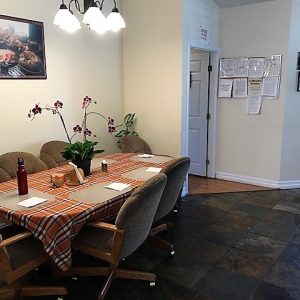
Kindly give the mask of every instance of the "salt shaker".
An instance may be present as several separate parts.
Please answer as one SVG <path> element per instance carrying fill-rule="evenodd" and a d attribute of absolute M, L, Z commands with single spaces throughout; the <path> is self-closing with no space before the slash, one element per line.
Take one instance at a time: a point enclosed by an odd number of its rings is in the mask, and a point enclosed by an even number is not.
<path fill-rule="evenodd" d="M 101 168 L 103 172 L 108 172 L 108 165 L 106 161 L 104 159 L 101 164 Z"/>

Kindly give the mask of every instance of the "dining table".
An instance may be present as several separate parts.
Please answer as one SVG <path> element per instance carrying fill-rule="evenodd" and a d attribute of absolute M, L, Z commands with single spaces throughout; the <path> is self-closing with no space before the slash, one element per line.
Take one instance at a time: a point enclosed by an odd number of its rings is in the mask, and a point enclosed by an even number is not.
<path fill-rule="evenodd" d="M 56 187 L 49 181 L 52 173 L 66 173 L 74 168 L 67 164 L 40 172 L 28 174 L 28 183 L 29 191 L 27 195 L 19 196 L 16 179 L 0 183 L 0 220 L 6 223 L 18 225 L 31 232 L 33 236 L 41 241 L 46 252 L 57 267 L 64 272 L 71 268 L 72 260 L 71 242 L 85 224 L 92 221 L 106 221 L 114 218 L 125 201 L 130 195 L 134 189 L 172 163 L 174 157 L 158 155 L 146 155 L 134 153 L 113 153 L 92 159 L 92 168 L 91 175 L 85 178 L 84 184 L 72 185 L 64 184 L 60 187 Z M 20 206 L 20 202 L 31 199 L 44 199 L 43 203 L 29 207 Z M 119 191 L 108 188 L 110 183 L 120 183 L 130 185 L 124 189 Z M 108 165 L 106 172 L 101 170 L 101 163 L 104 159 Z"/>

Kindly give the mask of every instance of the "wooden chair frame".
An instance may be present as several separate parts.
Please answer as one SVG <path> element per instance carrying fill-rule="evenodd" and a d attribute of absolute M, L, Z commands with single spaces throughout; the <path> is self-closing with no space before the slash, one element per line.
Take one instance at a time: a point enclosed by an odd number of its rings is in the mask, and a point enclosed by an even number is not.
<path fill-rule="evenodd" d="M 26 287 L 22 286 L 22 279 L 25 275 L 45 262 L 49 259 L 46 253 L 43 253 L 32 260 L 21 266 L 15 269 L 12 269 L 9 258 L 6 251 L 5 247 L 6 247 L 33 235 L 29 232 L 24 232 L 15 235 L 11 237 L 5 239 L 0 242 L 0 261 L 1 279 L 7 283 L 8 285 L 0 289 L 0 299 L 21 299 L 28 296 L 44 296 L 53 295 L 62 296 L 67 294 L 66 288 L 58 286 L 53 286 L 49 287 L 45 286 L 30 286 Z"/>

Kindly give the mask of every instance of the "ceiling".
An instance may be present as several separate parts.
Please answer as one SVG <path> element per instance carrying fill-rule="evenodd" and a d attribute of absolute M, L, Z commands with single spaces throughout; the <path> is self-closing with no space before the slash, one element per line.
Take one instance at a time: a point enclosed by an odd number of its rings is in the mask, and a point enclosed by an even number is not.
<path fill-rule="evenodd" d="M 259 3 L 263 2 L 272 1 L 274 0 L 214 0 L 221 8 L 225 8 L 230 7 L 243 5 Z"/>

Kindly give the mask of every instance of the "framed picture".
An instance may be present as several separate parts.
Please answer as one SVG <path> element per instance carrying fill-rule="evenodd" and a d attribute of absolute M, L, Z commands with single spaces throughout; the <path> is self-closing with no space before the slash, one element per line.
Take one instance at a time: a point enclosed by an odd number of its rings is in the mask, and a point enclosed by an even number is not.
<path fill-rule="evenodd" d="M 44 41 L 44 28 L 42 22 L 35 21 L 0 15 L 0 79 L 47 79 L 46 68 L 45 48 Z"/>
<path fill-rule="evenodd" d="M 300 71 L 296 72 L 298 73 L 297 78 L 298 76 L 297 83 L 297 91 L 300 92 Z"/>

